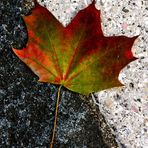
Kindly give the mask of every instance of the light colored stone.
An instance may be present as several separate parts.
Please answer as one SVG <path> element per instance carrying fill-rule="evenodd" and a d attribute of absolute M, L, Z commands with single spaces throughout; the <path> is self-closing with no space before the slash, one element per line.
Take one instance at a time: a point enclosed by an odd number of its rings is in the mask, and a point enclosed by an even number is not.
<path fill-rule="evenodd" d="M 78 12 L 88 6 L 92 1 L 93 0 L 50 0 L 52 1 L 48 0 L 37 0 L 41 5 L 46 7 L 59 21 L 64 25 L 62 26 L 67 26 Z"/>
<path fill-rule="evenodd" d="M 139 35 L 138 39 L 135 42 L 132 51 L 135 57 L 140 58 L 130 63 L 123 69 L 121 71 L 119 75 L 119 80 L 126 86 L 119 88 L 115 88 L 100 92 L 97 93 L 97 98 L 99 107 L 111 127 L 115 127 L 111 129 L 117 129 L 113 133 L 115 134 L 120 146 L 121 142 L 125 147 L 130 148 L 148 148 L 148 128 L 147 124 L 148 112 L 147 107 L 148 109 L 148 46 L 147 48 L 148 40 L 148 10 L 146 10 L 146 6 L 148 6 L 148 1 L 144 0 L 145 1 L 139 0 L 125 0 L 109 1 L 107 0 L 103 2 L 98 1 L 97 6 L 101 10 L 102 24 L 103 31 L 106 36 L 119 35 L 125 35 L 129 37 Z M 105 103 L 111 100 L 112 98 L 113 102 L 112 108 L 107 107 Z"/>

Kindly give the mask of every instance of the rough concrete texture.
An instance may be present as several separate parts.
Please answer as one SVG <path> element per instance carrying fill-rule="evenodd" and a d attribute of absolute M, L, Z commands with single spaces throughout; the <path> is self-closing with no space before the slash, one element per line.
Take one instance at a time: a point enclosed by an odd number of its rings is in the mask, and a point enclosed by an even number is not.
<path fill-rule="evenodd" d="M 38 82 L 38 78 L 31 72 L 29 68 L 16 57 L 12 51 L 11 47 L 20 48 L 24 47 L 27 41 L 27 33 L 25 25 L 22 18 L 22 14 L 27 14 L 34 5 L 31 0 L 1 0 L 0 3 L 0 147 L 5 148 L 48 148 L 50 142 L 55 112 L 55 105 L 57 94 L 57 90 L 58 86 Z M 110 129 L 98 109 L 90 103 L 91 97 L 86 98 L 75 93 L 69 91 L 64 88 L 62 88 L 60 100 L 59 113 L 59 117 L 57 127 L 56 136 L 54 144 L 54 148 L 102 148 L 118 147 L 114 137 L 111 133 Z"/>
<path fill-rule="evenodd" d="M 139 35 L 138 39 L 136 40 L 132 50 L 135 57 L 139 58 L 126 66 L 121 72 L 119 76 L 119 80 L 125 85 L 125 87 L 115 88 L 99 92 L 95 94 L 94 100 L 99 107 L 101 111 L 104 115 L 113 132 L 116 136 L 116 138 L 120 147 L 135 148 L 147 148 L 148 146 L 148 89 L 148 50 L 147 46 L 148 42 L 148 1 L 146 0 L 96 0 L 96 7 L 101 10 L 102 26 L 103 31 L 105 36 L 119 35 L 123 35 L 131 37 L 134 36 Z M 90 2 L 89 0 L 77 0 L 73 1 L 69 0 L 63 2 L 62 0 L 50 1 L 45 0 L 45 1 L 38 0 L 40 3 L 48 8 L 64 26 L 68 24 L 78 11 L 88 6 Z"/>
<path fill-rule="evenodd" d="M 97 3 L 99 8 L 101 9 L 103 21 L 102 22 L 103 29 L 106 36 L 117 35 L 125 35 L 129 37 L 139 35 L 138 39 L 136 40 L 134 45 L 132 49 L 134 56 L 139 58 L 133 62 L 129 64 L 121 71 L 119 75 L 119 80 L 126 86 L 121 88 L 116 88 L 101 92 L 97 94 L 97 98 L 98 104 L 102 112 L 106 118 L 117 138 L 119 142 L 123 145 L 128 148 L 148 148 L 148 109 L 147 111 L 148 105 L 148 50 L 147 46 L 148 42 L 148 0 L 131 0 L 111 1 L 107 0 L 105 1 L 101 1 Z"/>
<path fill-rule="evenodd" d="M 61 0 L 38 0 L 38 1 L 41 5 L 46 7 L 63 25 L 63 26 L 67 26 L 78 12 L 82 9 L 83 9 L 89 5 L 90 3 L 91 5 L 92 0 L 63 0 L 65 1 Z"/>

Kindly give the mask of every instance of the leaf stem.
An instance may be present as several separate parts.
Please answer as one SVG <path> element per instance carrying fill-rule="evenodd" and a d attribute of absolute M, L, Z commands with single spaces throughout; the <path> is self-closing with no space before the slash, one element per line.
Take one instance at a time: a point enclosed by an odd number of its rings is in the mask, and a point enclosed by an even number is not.
<path fill-rule="evenodd" d="M 52 135 L 51 143 L 50 144 L 50 148 L 53 148 L 53 144 L 55 136 L 57 123 L 58 115 L 58 110 L 60 98 L 60 93 L 62 85 L 60 85 L 58 91 L 58 93 L 56 103 L 55 115 L 54 124 Z"/>

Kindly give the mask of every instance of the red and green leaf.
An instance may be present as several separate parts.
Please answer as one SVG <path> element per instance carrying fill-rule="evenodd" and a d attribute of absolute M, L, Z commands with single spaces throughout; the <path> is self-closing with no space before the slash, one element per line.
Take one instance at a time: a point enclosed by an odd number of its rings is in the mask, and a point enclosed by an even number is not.
<path fill-rule="evenodd" d="M 24 18 L 28 29 L 29 39 L 25 49 L 19 50 L 13 49 L 16 55 L 31 68 L 32 71 L 39 77 L 39 81 L 46 82 L 63 85 L 70 90 L 86 95 L 92 92 L 99 91 L 105 89 L 122 85 L 118 80 L 118 75 L 121 69 L 131 61 L 135 60 L 132 54 L 131 49 L 136 37 L 130 38 L 124 36 L 112 37 L 104 37 L 101 27 L 100 11 L 95 8 L 95 4 L 93 2 L 90 6 L 85 9 L 80 11 L 68 26 L 65 29 L 48 10 L 37 4 L 31 15 L 27 16 Z"/>

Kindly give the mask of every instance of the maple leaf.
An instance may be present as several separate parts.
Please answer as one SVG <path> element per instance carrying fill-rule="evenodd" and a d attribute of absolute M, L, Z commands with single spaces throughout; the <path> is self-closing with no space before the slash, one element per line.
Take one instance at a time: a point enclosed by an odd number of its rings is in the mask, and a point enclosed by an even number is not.
<path fill-rule="evenodd" d="M 31 15 L 24 18 L 28 29 L 29 39 L 25 49 L 19 50 L 13 49 L 16 55 L 31 68 L 32 71 L 39 77 L 39 81 L 44 82 L 49 82 L 55 84 L 59 84 L 64 86 L 70 90 L 86 95 L 92 92 L 99 91 L 105 89 L 122 85 L 118 79 L 118 75 L 121 69 L 130 62 L 136 59 L 132 56 L 131 48 L 134 42 L 137 37 L 128 38 L 124 36 L 112 37 L 104 37 L 101 27 L 100 11 L 95 8 L 95 3 L 93 3 L 83 10 L 81 10 L 67 27 L 63 27 L 53 15 L 45 8 L 37 4 Z"/>

